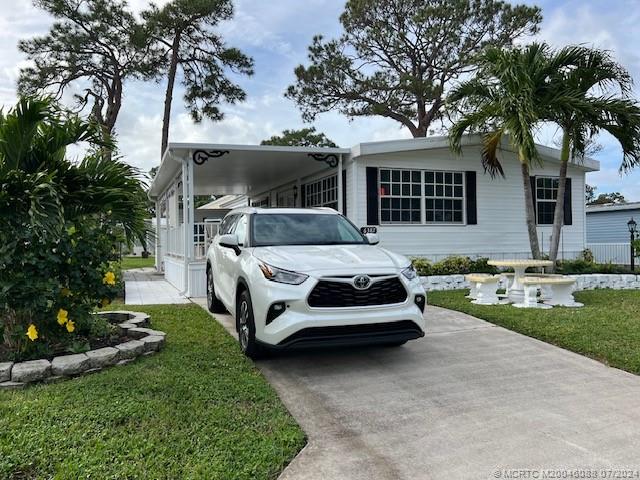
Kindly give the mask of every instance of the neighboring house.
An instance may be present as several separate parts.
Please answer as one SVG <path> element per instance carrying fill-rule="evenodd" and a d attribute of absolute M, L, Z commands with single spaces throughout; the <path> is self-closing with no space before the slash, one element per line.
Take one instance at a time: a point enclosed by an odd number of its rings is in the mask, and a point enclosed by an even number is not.
<path fill-rule="evenodd" d="M 640 202 L 632 202 L 634 203 L 618 204 L 590 205 L 586 206 L 586 224 L 587 246 L 594 254 L 596 261 L 603 263 L 609 262 L 626 265 L 630 264 L 630 235 L 627 224 L 632 217 L 640 225 Z"/>
<path fill-rule="evenodd" d="M 343 212 L 358 227 L 377 230 L 383 246 L 406 255 L 427 257 L 436 260 L 452 254 L 498 258 L 529 257 L 530 253 L 525 217 L 523 189 L 519 163 L 508 145 L 503 144 L 502 159 L 506 178 L 491 178 L 482 169 L 480 138 L 473 136 L 464 139 L 462 157 L 451 154 L 446 137 L 440 137 L 361 143 L 349 149 L 328 148 L 170 143 L 150 191 L 150 197 L 157 202 L 157 208 L 168 221 L 167 239 L 160 241 L 156 253 L 164 262 L 166 277 L 189 296 L 204 295 L 204 263 L 189 231 L 198 231 L 195 211 L 187 212 L 186 218 L 179 208 L 180 198 L 206 194 L 225 194 L 246 195 L 253 206 L 272 207 L 282 206 L 331 207 Z M 599 169 L 599 162 L 585 158 L 581 163 L 570 164 L 568 171 L 565 218 L 560 248 L 560 258 L 574 258 L 585 248 L 585 212 L 584 199 L 585 173 Z M 559 166 L 559 150 L 539 145 L 543 167 L 532 168 L 530 180 L 536 196 L 536 213 L 542 250 L 548 249 L 554 210 Z"/>
<path fill-rule="evenodd" d="M 248 205 L 248 198 L 244 195 L 224 195 L 206 204 L 196 208 L 194 219 L 196 223 L 201 222 L 206 222 L 219 223 L 226 214 L 230 210 Z"/>

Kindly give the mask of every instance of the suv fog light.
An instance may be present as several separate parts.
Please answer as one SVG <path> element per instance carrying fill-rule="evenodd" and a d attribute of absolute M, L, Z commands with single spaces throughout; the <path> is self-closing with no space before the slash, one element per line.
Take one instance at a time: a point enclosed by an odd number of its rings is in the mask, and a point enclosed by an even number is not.
<path fill-rule="evenodd" d="M 414 299 L 415 304 L 417 305 L 421 312 L 424 312 L 426 303 L 426 297 L 423 295 L 416 295 Z"/>
<path fill-rule="evenodd" d="M 278 302 L 273 304 L 272 304 L 268 311 L 266 319 L 266 325 L 270 324 L 274 320 L 279 316 L 286 310 L 286 306 L 284 302 Z"/>

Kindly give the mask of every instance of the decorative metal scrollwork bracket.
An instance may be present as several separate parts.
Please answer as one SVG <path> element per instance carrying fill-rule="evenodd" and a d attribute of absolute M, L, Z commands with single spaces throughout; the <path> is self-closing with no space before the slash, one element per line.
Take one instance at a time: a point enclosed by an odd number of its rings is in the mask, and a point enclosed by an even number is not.
<path fill-rule="evenodd" d="M 227 150 L 212 150 L 208 151 L 204 150 L 195 150 L 192 156 L 193 160 L 196 165 L 202 165 L 208 160 L 214 158 L 218 158 L 230 152 Z"/>
<path fill-rule="evenodd" d="M 338 156 L 335 154 L 312 153 L 308 153 L 308 156 L 312 157 L 315 161 L 324 161 L 329 167 L 333 168 L 337 167 L 338 163 Z"/>

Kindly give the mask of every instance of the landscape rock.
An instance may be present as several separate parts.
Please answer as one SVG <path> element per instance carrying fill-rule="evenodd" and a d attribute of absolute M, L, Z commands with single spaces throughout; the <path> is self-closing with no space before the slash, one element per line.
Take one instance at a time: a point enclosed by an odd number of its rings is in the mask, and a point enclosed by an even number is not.
<path fill-rule="evenodd" d="M 22 362 L 14 364 L 14 365 L 11 371 L 11 380 L 14 382 L 24 383 L 38 381 L 42 380 L 49 376 L 51 371 L 51 363 L 47 360 L 33 360 L 31 361 Z"/>
<path fill-rule="evenodd" d="M 150 335 L 145 337 L 141 340 L 144 344 L 145 352 L 159 351 L 163 347 L 165 340 L 165 336 L 155 335 Z"/>
<path fill-rule="evenodd" d="M 145 314 L 139 314 L 141 315 L 136 315 L 136 317 L 130 320 L 129 319 L 129 323 L 133 323 L 137 325 L 138 326 L 147 326 L 149 323 L 149 316 Z"/>
<path fill-rule="evenodd" d="M 119 330 L 120 328 L 120 333 L 124 335 L 128 335 L 129 330 L 133 328 L 137 328 L 138 326 L 134 323 L 124 322 L 126 323 L 119 323 L 118 326 Z"/>
<path fill-rule="evenodd" d="M 152 329 L 146 328 L 136 327 L 138 328 L 134 328 L 128 329 L 127 334 L 131 337 L 135 339 L 141 339 L 145 337 L 150 335 L 159 336 L 166 336 L 166 333 Z"/>
<path fill-rule="evenodd" d="M 76 375 L 85 371 L 91 367 L 90 360 L 88 356 L 83 353 L 81 354 L 75 354 L 56 357 L 51 361 L 51 368 L 53 375 L 71 376 Z"/>
<path fill-rule="evenodd" d="M 145 348 L 144 343 L 138 340 L 132 340 L 118 345 L 115 348 L 119 350 L 119 358 L 123 360 L 132 359 L 138 356 L 144 352 Z"/>
<path fill-rule="evenodd" d="M 114 364 L 118 361 L 119 351 L 117 348 L 111 347 L 106 347 L 86 352 L 86 356 L 89 358 L 90 366 L 92 369 L 101 368 Z"/>
<path fill-rule="evenodd" d="M 11 369 L 14 364 L 13 362 L 2 362 L 4 363 L 0 363 L 0 382 L 2 382 L 9 381 L 11 377 Z"/>

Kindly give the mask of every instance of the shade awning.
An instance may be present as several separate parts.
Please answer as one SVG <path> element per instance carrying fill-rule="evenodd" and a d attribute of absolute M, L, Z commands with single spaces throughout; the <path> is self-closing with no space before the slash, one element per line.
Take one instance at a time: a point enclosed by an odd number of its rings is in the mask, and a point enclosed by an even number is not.
<path fill-rule="evenodd" d="M 181 170 L 183 161 L 190 158 L 194 160 L 193 170 L 194 194 L 199 195 L 214 194 L 221 195 L 234 194 L 257 195 L 267 190 L 297 179 L 312 175 L 332 167 L 336 168 L 339 155 L 350 154 L 350 149 L 332 148 L 264 146 L 212 144 L 182 144 L 170 143 L 165 153 L 162 163 L 150 188 L 149 196 L 154 199 L 163 193 Z"/>

